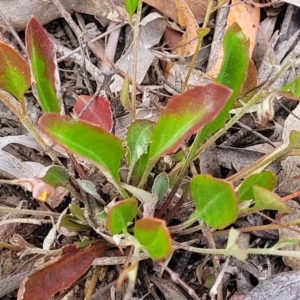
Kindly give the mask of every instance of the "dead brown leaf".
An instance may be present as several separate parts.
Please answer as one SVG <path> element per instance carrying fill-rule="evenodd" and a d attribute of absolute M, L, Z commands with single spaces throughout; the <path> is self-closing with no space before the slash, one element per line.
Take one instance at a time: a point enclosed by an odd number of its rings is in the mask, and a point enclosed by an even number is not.
<path fill-rule="evenodd" d="M 172 54 L 176 54 L 184 57 L 193 55 L 195 51 L 197 43 L 197 33 L 198 25 L 196 20 L 194 17 L 192 12 L 187 4 L 184 0 L 176 0 L 176 4 L 178 13 L 178 22 L 180 26 L 186 29 L 181 39 L 172 52 Z"/>
<path fill-rule="evenodd" d="M 83 274 L 85 274 L 90 267 L 94 259 L 98 257 L 102 253 L 111 247 L 106 243 L 101 243 L 97 242 L 92 244 L 90 247 L 83 249 L 79 249 L 74 245 L 69 245 L 63 248 L 63 252 L 62 256 L 53 259 L 38 268 L 35 273 L 24 279 L 20 286 L 18 293 L 18 300 L 46 300 L 58 292 L 66 289 L 73 285 Z"/>
<path fill-rule="evenodd" d="M 257 24 L 259 24 L 260 16 L 260 8 L 252 6 L 246 4 L 240 0 L 233 0 L 232 3 L 227 20 L 227 24 L 226 29 L 232 25 L 233 23 L 237 22 L 241 28 L 243 32 L 249 39 L 250 44 L 249 49 L 249 55 L 251 58 L 254 49 L 258 28 Z M 214 78 L 216 77 L 219 72 L 221 65 L 223 61 L 223 48 L 221 48 L 218 57 L 217 61 L 213 67 L 208 74 Z"/>
<path fill-rule="evenodd" d="M 176 4 L 176 0 L 163 1 L 159 0 L 146 0 L 144 2 L 154 7 L 173 20 L 178 23 L 178 10 Z M 207 4 L 208 0 L 186 0 L 185 2 L 190 9 L 193 14 L 193 15 L 197 20 L 200 24 L 203 20 L 206 12 Z"/>

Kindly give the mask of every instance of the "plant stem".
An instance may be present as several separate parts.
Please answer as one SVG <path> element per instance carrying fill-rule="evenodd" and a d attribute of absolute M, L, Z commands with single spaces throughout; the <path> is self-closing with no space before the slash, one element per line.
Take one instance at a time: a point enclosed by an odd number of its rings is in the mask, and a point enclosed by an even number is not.
<path fill-rule="evenodd" d="M 138 188 L 143 188 L 143 186 L 144 186 L 151 171 L 158 159 L 154 160 L 152 160 L 150 159 L 147 164 L 146 168 L 144 172 L 141 180 L 139 184 L 138 183 Z"/>
<path fill-rule="evenodd" d="M 12 208 L 8 207 L 4 207 L 0 206 L 0 212 L 5 212 L 14 214 L 18 214 L 33 215 L 47 217 L 45 216 L 57 217 L 57 218 L 62 214 L 53 212 L 45 211 L 32 210 L 26 209 Z"/>
<path fill-rule="evenodd" d="M 182 223 L 181 224 L 169 227 L 168 228 L 170 232 L 171 233 L 175 233 L 179 232 L 188 227 L 198 220 L 199 218 L 195 215 L 197 214 L 194 214 L 190 216 L 187 220 Z"/>
<path fill-rule="evenodd" d="M 187 87 L 190 76 L 194 68 L 195 63 L 197 58 L 198 53 L 202 45 L 202 41 L 204 36 L 209 32 L 209 29 L 207 27 L 210 16 L 212 12 L 213 1 L 211 0 L 209 0 L 208 3 L 206 11 L 205 19 L 204 19 L 202 27 L 202 31 L 197 32 L 198 38 L 196 48 L 194 53 L 186 75 L 185 78 L 185 80 L 182 87 L 182 90 L 185 91 Z M 206 33 L 204 33 L 205 31 L 203 30 L 207 29 Z"/>
<path fill-rule="evenodd" d="M 244 250 L 249 254 L 269 255 L 282 256 L 293 257 L 300 258 L 300 252 L 298 251 L 291 251 L 281 250 L 270 248 L 249 248 Z M 204 254 L 223 255 L 228 255 L 228 250 L 226 249 L 215 249 L 199 248 L 186 245 L 182 244 L 176 243 L 177 247 L 182 249 L 196 253 Z"/>
<path fill-rule="evenodd" d="M 254 172 L 258 172 L 272 162 L 289 152 L 291 148 L 290 147 L 287 143 L 286 143 L 275 149 L 272 152 L 265 155 L 250 165 L 246 167 L 240 171 L 234 174 L 226 179 L 228 181 L 236 182 L 243 178 L 247 177 L 248 176 Z"/>
<path fill-rule="evenodd" d="M 132 87 L 131 100 L 132 112 L 135 120 L 136 110 L 136 97 L 137 85 L 136 81 L 137 75 L 138 52 L 138 46 L 139 28 L 141 15 L 142 7 L 142 1 L 138 0 L 138 4 L 137 11 L 135 18 L 133 30 L 133 56 L 132 77 Z"/>
<path fill-rule="evenodd" d="M 0 99 L 17 117 L 22 123 L 25 127 L 33 136 L 41 146 L 43 149 L 49 153 L 49 155 L 54 162 L 60 162 L 55 154 L 44 141 L 41 137 L 38 131 L 31 121 L 27 115 L 22 113 L 22 108 L 20 104 L 16 100 L 13 96 L 6 92 L 2 90 L 0 90 Z"/>

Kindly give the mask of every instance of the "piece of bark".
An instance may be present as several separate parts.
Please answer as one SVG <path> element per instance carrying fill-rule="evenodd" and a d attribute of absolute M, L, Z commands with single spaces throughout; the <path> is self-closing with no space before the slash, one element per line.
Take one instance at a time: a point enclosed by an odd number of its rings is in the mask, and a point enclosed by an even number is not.
<path fill-rule="evenodd" d="M 277 274 L 266 280 L 260 283 L 248 294 L 244 300 L 266 300 L 264 299 L 281 300 L 285 299 L 292 300 L 298 300 L 300 296 L 300 271 L 292 271 L 290 272 L 285 272 Z"/>

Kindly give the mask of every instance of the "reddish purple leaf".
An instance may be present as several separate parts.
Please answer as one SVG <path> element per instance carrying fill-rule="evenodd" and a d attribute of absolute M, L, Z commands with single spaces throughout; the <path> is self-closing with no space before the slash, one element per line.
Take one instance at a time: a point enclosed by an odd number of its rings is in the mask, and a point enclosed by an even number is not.
<path fill-rule="evenodd" d="M 20 286 L 18 293 L 18 300 L 47 300 L 55 294 L 70 287 L 84 274 L 88 271 L 94 259 L 98 257 L 102 253 L 112 246 L 105 243 L 101 243 L 97 242 L 92 244 L 87 248 L 83 249 L 79 249 L 74 245 L 69 245 L 63 248 L 63 252 L 62 256 L 54 258 L 47 263 L 37 268 L 36 272 L 24 279 Z"/>
<path fill-rule="evenodd" d="M 106 98 L 102 97 L 96 97 L 89 106 L 85 112 L 81 115 L 80 119 L 81 119 L 98 126 L 108 131 L 112 131 L 113 123 L 112 115 L 110 107 L 110 102 Z M 73 109 L 78 116 L 92 97 L 93 96 L 81 95 L 77 97 L 77 101 Z"/>
<path fill-rule="evenodd" d="M 60 84 L 58 71 L 56 62 L 56 58 L 54 46 L 47 33 L 35 18 L 31 18 L 26 29 L 26 44 L 32 72 L 35 80 L 38 97 L 42 108 L 44 112 L 60 112 L 58 97 L 58 92 L 57 90 Z"/>

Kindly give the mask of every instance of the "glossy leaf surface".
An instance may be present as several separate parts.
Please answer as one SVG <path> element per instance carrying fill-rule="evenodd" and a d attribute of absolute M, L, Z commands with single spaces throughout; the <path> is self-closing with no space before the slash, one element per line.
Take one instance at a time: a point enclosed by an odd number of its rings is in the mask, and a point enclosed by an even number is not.
<path fill-rule="evenodd" d="M 241 185 L 238 191 L 238 198 L 239 202 L 243 202 L 242 201 L 254 199 L 254 196 L 252 188 L 254 185 L 266 188 L 266 189 L 271 191 L 275 188 L 277 180 L 277 179 L 274 173 L 270 171 L 265 171 L 258 174 L 255 174 L 251 175 L 244 180 Z"/>
<path fill-rule="evenodd" d="M 108 131 L 111 131 L 113 127 L 113 122 L 111 110 L 110 103 L 106 98 L 102 97 L 96 97 L 91 103 L 81 116 L 80 119 L 89 122 L 102 128 Z M 81 95 L 76 98 L 76 103 L 73 109 L 77 116 L 81 114 L 82 111 L 89 102 L 91 100 L 92 96 L 85 95 Z"/>
<path fill-rule="evenodd" d="M 246 76 L 249 60 L 249 40 L 243 33 L 237 23 L 235 23 L 229 27 L 224 36 L 224 59 L 219 73 L 216 79 L 217 83 L 223 84 L 233 90 L 233 92 L 229 100 L 224 107 L 219 115 L 211 122 L 202 129 L 201 133 L 201 140 L 203 140 L 210 134 L 223 127 L 229 115 L 230 110 L 234 104 L 235 100 L 239 95 Z"/>
<path fill-rule="evenodd" d="M 60 84 L 56 60 L 56 56 L 53 42 L 52 42 L 43 28 L 35 18 L 31 18 L 26 29 L 26 45 L 31 67 L 31 69 L 36 85 L 37 93 L 43 112 L 59 112 L 60 110 L 57 90 Z"/>
<path fill-rule="evenodd" d="M 138 205 L 137 201 L 133 198 L 129 198 L 129 199 L 122 200 L 118 202 L 110 208 L 107 214 L 106 219 L 106 225 L 109 230 L 113 235 L 121 233 L 126 227 L 129 222 L 130 222 L 136 217 Z"/>
<path fill-rule="evenodd" d="M 76 154 L 83 156 L 96 164 L 104 174 L 108 180 L 118 186 L 119 182 L 119 177 L 118 172 L 120 164 L 121 158 L 124 152 L 122 145 L 122 141 L 105 130 L 99 127 L 83 121 L 71 119 L 70 117 L 63 116 L 53 113 L 49 113 L 42 116 L 39 120 L 39 125 L 42 131 L 56 143 Z"/>
<path fill-rule="evenodd" d="M 191 188 L 191 194 L 194 202 L 197 208 L 196 215 L 202 219 L 210 226 L 216 228 L 221 229 L 229 225 L 235 221 L 237 217 L 238 207 L 237 198 L 232 185 L 224 180 L 220 179 L 216 179 L 209 175 L 198 175 L 193 177 L 190 184 Z"/>
<path fill-rule="evenodd" d="M 134 235 L 142 246 L 143 246 L 153 260 L 167 259 L 171 253 L 172 249 L 171 238 L 170 234 L 166 226 L 166 224 L 164 220 L 153 218 L 144 218 L 137 221 L 134 228 Z"/>
<path fill-rule="evenodd" d="M 19 100 L 19 101 L 23 99 L 24 94 L 30 86 L 30 70 L 29 66 L 23 58 L 13 48 L 6 44 L 0 42 L 0 87 L 12 95 Z"/>
<path fill-rule="evenodd" d="M 154 161 L 164 154 L 175 152 L 184 140 L 188 136 L 197 132 L 202 127 L 214 119 L 222 109 L 231 95 L 231 90 L 219 84 L 211 83 L 204 86 L 197 86 L 179 95 L 174 95 L 168 102 L 167 106 L 161 110 L 161 115 L 153 130 L 152 142 L 150 146 L 150 160 Z"/>

